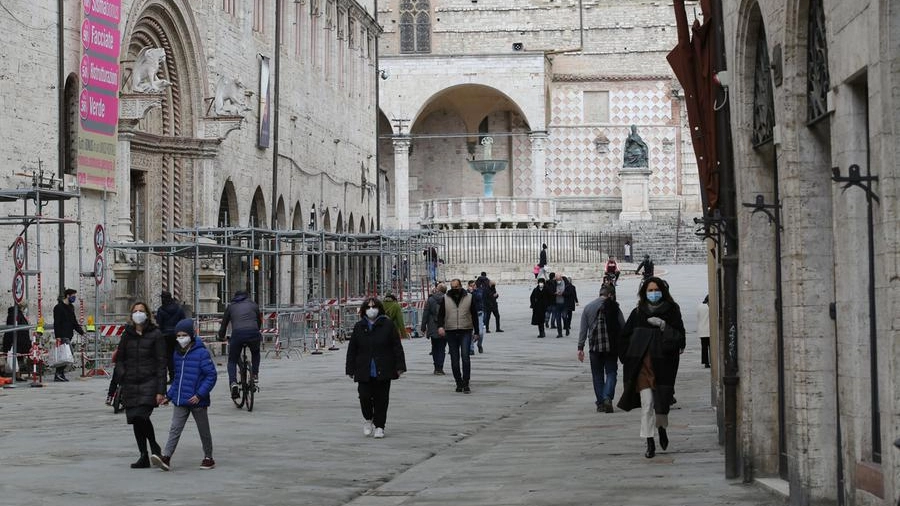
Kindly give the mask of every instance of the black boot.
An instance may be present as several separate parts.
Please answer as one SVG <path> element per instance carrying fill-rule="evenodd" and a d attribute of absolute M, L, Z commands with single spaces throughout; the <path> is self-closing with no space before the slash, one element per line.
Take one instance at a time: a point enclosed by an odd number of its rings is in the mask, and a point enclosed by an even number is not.
<path fill-rule="evenodd" d="M 653 458 L 655 455 L 655 443 L 653 438 L 649 437 L 648 439 L 647 437 L 647 448 L 645 453 L 645 457 L 648 458 Z"/>
<path fill-rule="evenodd" d="M 662 450 L 666 450 L 668 446 L 669 441 L 667 435 L 666 429 L 663 427 L 658 427 L 658 430 L 660 442 L 660 446 Z"/>
<path fill-rule="evenodd" d="M 149 457 L 147 453 L 141 453 L 140 458 L 129 466 L 133 469 L 146 468 L 150 468 L 150 462 Z"/>

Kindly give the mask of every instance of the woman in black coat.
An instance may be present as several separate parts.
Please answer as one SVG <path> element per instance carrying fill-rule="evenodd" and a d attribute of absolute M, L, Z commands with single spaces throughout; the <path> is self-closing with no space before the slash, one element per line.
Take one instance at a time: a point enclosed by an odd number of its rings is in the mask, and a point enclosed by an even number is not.
<path fill-rule="evenodd" d="M 538 278 L 537 283 L 530 296 L 530 307 L 532 310 L 531 324 L 537 326 L 539 331 L 538 338 L 544 338 L 545 334 L 544 330 L 545 314 L 548 306 L 546 297 L 544 291 L 545 282 L 544 278 Z"/>
<path fill-rule="evenodd" d="M 673 397 L 675 380 L 680 356 L 685 346 L 685 330 L 679 306 L 671 297 L 667 282 L 657 277 L 651 277 L 639 288 L 639 304 L 631 313 L 623 328 L 618 349 L 623 366 L 624 388 L 617 407 L 626 411 L 641 406 L 641 437 L 646 439 L 647 445 L 645 457 L 651 458 L 655 455 L 654 426 L 658 430 L 661 449 L 666 450 L 668 445 L 667 427 L 669 410 Z"/>
<path fill-rule="evenodd" d="M 25 365 L 25 356 L 29 353 L 32 346 L 29 329 L 21 329 L 13 332 L 8 332 L 4 333 L 2 349 L 3 353 L 8 353 L 14 346 L 18 364 L 17 369 L 16 379 L 20 381 L 25 381 L 24 377 L 28 374 Z M 25 313 L 27 305 L 23 302 L 15 306 L 9 307 L 6 319 L 6 324 L 11 326 L 16 325 L 30 325 Z M 12 364 L 8 365 L 12 370 Z"/>
<path fill-rule="evenodd" d="M 166 390 L 167 366 L 166 345 L 160 331 L 151 318 L 151 314 L 146 304 L 137 301 L 132 307 L 129 322 L 124 331 L 116 352 L 117 359 L 114 373 L 121 383 L 127 423 L 132 425 L 135 438 L 140 454 L 139 460 L 131 464 L 132 468 L 150 468 L 150 461 L 147 448 L 148 442 L 152 455 L 160 456 L 161 449 L 155 438 L 155 433 L 150 417 L 155 407 L 164 402 Z"/>
<path fill-rule="evenodd" d="M 565 306 L 562 319 L 563 323 L 563 327 L 565 331 L 565 335 L 570 335 L 570 330 L 572 317 L 578 303 L 577 291 L 575 286 L 569 277 L 563 276 L 562 279 L 565 284 L 564 292 L 563 294 Z"/>
<path fill-rule="evenodd" d="M 386 315 L 382 302 L 375 297 L 365 299 L 359 310 L 360 320 L 354 327 L 347 352 L 346 363 L 346 374 L 357 382 L 361 409 L 364 419 L 363 432 L 365 436 L 374 435 L 375 438 L 383 438 L 389 399 L 391 381 L 400 377 L 406 370 L 405 357 L 399 334 L 393 323 Z"/>

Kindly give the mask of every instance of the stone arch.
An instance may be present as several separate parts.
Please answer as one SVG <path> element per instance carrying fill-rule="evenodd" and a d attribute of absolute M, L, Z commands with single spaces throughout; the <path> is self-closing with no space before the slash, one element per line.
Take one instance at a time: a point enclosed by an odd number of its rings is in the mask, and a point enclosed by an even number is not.
<path fill-rule="evenodd" d="M 366 222 L 365 217 L 360 217 L 359 229 L 359 233 L 364 234 L 366 233 Z"/>
<path fill-rule="evenodd" d="M 299 200 L 295 202 L 293 208 L 293 212 L 291 230 L 302 230 L 305 228 L 304 226 L 302 206 Z"/>
<path fill-rule="evenodd" d="M 751 214 L 739 204 L 743 202 L 753 202 L 759 194 L 771 205 L 778 197 L 778 170 L 774 137 L 774 124 L 783 121 L 774 105 L 774 85 L 768 63 L 771 47 L 761 6 L 755 0 L 744 3 L 737 32 L 734 66 L 739 77 L 732 88 L 732 113 L 735 117 L 733 136 L 735 174 L 733 179 L 737 188 L 721 190 L 735 192 L 740 240 L 739 262 L 742 267 L 761 273 L 742 284 L 739 294 L 740 307 L 752 308 L 757 300 L 776 300 L 780 276 L 772 265 L 780 265 L 780 258 L 774 253 L 779 239 L 777 229 L 771 225 L 762 213 Z M 745 429 L 753 435 L 745 440 L 744 453 L 750 456 L 762 474 L 786 476 L 787 468 L 783 458 L 786 450 L 787 429 L 783 420 L 786 413 L 785 398 L 778 395 L 778 382 L 784 381 L 784 356 L 779 356 L 779 329 L 781 322 L 777 314 L 771 311 L 745 311 L 740 321 L 742 335 L 755 338 L 740 340 L 738 354 L 742 364 L 754 364 L 741 370 L 748 382 L 768 382 L 774 395 L 746 397 L 741 408 L 749 422 Z M 763 128 L 768 123 L 772 129 Z"/>
<path fill-rule="evenodd" d="M 287 229 L 286 214 L 286 210 L 284 201 L 284 197 L 279 197 L 276 208 L 276 213 L 275 222 L 272 228 L 275 230 L 283 230 Z"/>
<path fill-rule="evenodd" d="M 193 159 L 174 149 L 159 149 L 159 138 L 197 138 L 207 80 L 205 56 L 189 0 L 139 0 L 133 4 L 126 19 L 120 59 L 123 63 L 121 89 L 123 93 L 131 93 L 131 70 L 137 55 L 145 47 L 163 48 L 167 56 L 157 75 L 173 84 L 163 93 L 162 107 L 151 110 L 134 128 L 135 134 L 131 141 L 132 161 L 144 161 L 132 165 L 129 181 L 120 184 L 130 185 L 133 199 L 144 203 L 146 209 L 155 209 L 158 214 L 138 224 L 146 229 L 144 241 L 174 241 L 172 230 L 193 226 L 199 217 L 195 215 L 194 174 Z M 146 286 L 137 290 L 148 294 L 157 283 L 169 286 L 173 293 L 188 294 L 189 264 L 183 259 L 157 257 L 148 260 L 144 275 Z M 133 205 L 131 217 L 135 223 L 142 218 Z"/>
<path fill-rule="evenodd" d="M 338 211 L 335 227 L 335 232 L 340 234 L 344 232 L 344 224 L 342 211 Z"/>
<path fill-rule="evenodd" d="M 498 88 L 482 84 L 468 83 L 450 86 L 435 93 L 421 104 L 419 110 L 412 116 L 410 131 L 415 132 L 416 126 L 422 119 L 436 110 L 448 107 L 459 111 L 459 115 L 466 127 L 466 133 L 478 133 L 478 126 L 482 119 L 493 112 L 511 110 L 523 118 L 526 125 L 532 124 L 520 106 L 508 95 Z"/>
<path fill-rule="evenodd" d="M 239 215 L 238 202 L 233 182 L 230 179 L 225 181 L 219 202 L 219 206 L 217 226 L 222 227 L 229 227 L 236 226 L 239 222 Z"/>
<path fill-rule="evenodd" d="M 327 206 L 322 214 L 322 230 L 327 232 L 331 232 L 332 230 L 330 211 Z"/>
<path fill-rule="evenodd" d="M 356 230 L 356 225 L 354 217 L 354 214 L 351 212 L 348 218 L 347 223 L 347 233 L 352 234 L 354 234 Z"/>
<path fill-rule="evenodd" d="M 290 246 L 291 250 L 290 260 L 289 299 L 291 304 L 299 304 L 302 302 L 303 286 L 303 281 L 302 269 L 304 269 L 303 257 L 298 253 L 301 249 L 301 243 L 298 241 L 293 241 Z M 299 199 L 293 206 L 293 215 L 292 219 L 291 230 L 300 231 L 304 229 L 303 212 Z"/>
<path fill-rule="evenodd" d="M 267 221 L 266 218 L 266 212 L 265 199 L 261 187 L 257 187 L 251 203 L 248 219 L 248 226 L 258 228 L 266 228 Z"/>

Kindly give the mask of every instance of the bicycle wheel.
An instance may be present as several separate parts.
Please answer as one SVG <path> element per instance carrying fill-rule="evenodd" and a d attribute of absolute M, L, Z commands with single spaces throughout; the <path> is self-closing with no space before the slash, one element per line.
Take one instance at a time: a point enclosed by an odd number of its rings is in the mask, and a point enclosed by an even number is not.
<path fill-rule="evenodd" d="M 254 404 L 254 400 L 256 388 L 255 382 L 253 378 L 251 363 L 245 356 L 244 359 L 244 369 L 246 372 L 246 378 L 244 382 L 244 400 L 248 412 L 252 412 Z"/>
<path fill-rule="evenodd" d="M 243 392 L 244 388 L 243 387 L 246 383 L 247 370 L 246 367 L 246 360 L 242 360 L 237 363 L 238 371 L 238 383 L 239 387 Z M 237 408 L 241 408 L 245 405 L 246 394 L 241 392 L 240 391 L 238 397 L 232 399 Z"/>

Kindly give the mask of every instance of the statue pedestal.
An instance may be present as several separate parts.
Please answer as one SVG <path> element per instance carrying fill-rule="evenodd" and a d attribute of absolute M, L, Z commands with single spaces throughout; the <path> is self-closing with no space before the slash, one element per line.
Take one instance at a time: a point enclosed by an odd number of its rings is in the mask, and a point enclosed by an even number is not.
<path fill-rule="evenodd" d="M 195 309 L 195 313 L 206 314 L 220 313 L 219 306 L 220 299 L 218 295 L 219 284 L 225 278 L 225 272 L 217 265 L 206 268 L 201 268 L 198 274 L 199 288 L 199 308 Z"/>
<path fill-rule="evenodd" d="M 620 221 L 646 221 L 652 219 L 649 209 L 649 177 L 652 172 L 648 167 L 629 167 L 627 168 L 622 168 L 619 173 L 621 184 L 622 210 L 619 216 Z"/>
<path fill-rule="evenodd" d="M 119 258 L 112 264 L 111 268 L 116 283 L 113 289 L 113 305 L 106 311 L 115 314 L 128 314 L 130 311 L 130 306 L 136 299 L 134 286 L 135 287 L 138 276 L 143 273 L 143 268 L 134 262 L 128 261 L 133 259 L 122 253 L 122 258 Z"/>

